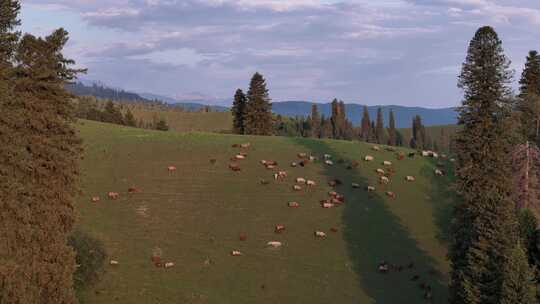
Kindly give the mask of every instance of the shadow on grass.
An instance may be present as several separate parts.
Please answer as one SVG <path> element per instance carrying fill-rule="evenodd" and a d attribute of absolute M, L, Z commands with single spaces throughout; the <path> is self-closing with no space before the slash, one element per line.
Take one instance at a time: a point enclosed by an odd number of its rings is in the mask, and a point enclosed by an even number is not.
<path fill-rule="evenodd" d="M 429 159 L 430 165 L 424 166 L 421 171 L 421 173 L 426 179 L 431 180 L 432 188 L 430 195 L 430 201 L 434 206 L 434 216 L 435 224 L 439 229 L 437 237 L 440 242 L 447 244 L 449 240 L 450 226 L 454 207 L 457 201 L 457 197 L 453 185 L 455 181 L 455 177 L 453 173 L 453 165 L 448 161 L 439 161 L 444 165 L 441 167 L 437 167 L 438 160 L 434 159 Z M 438 168 L 447 173 L 443 176 L 436 176 L 434 170 Z"/>
<path fill-rule="evenodd" d="M 349 256 L 358 279 L 359 288 L 376 303 L 386 304 L 407 303 L 447 303 L 447 287 L 442 276 L 436 269 L 436 261 L 428 254 L 419 247 L 417 242 L 402 224 L 400 220 L 387 206 L 383 198 L 384 192 L 380 185 L 375 185 L 378 191 L 370 193 L 366 191 L 368 181 L 358 170 L 362 171 L 362 165 L 357 170 L 346 170 L 345 168 L 352 159 L 348 159 L 333 149 L 326 142 L 299 138 L 293 138 L 293 142 L 306 148 L 306 152 L 310 153 L 321 158 L 323 154 L 331 154 L 336 164 L 332 166 L 325 166 L 322 173 L 327 177 L 328 181 L 336 178 L 343 181 L 343 185 L 338 187 L 336 191 L 346 196 L 346 202 L 342 207 L 343 237 L 346 243 Z M 390 264 L 404 266 L 404 271 L 394 271 L 384 274 L 378 273 L 378 263 L 383 260 Z M 430 302 L 424 299 L 424 290 L 419 287 L 422 282 L 431 286 L 433 298 Z M 353 189 L 350 184 L 354 182 L 360 184 L 361 189 Z M 345 159 L 345 164 L 337 164 L 337 159 Z M 399 197 L 393 200 L 388 203 L 399 203 Z M 416 274 L 421 278 L 415 281 L 411 280 Z M 414 267 L 410 269 L 406 266 L 414 262 Z M 375 174 L 370 172 L 364 174 Z"/>

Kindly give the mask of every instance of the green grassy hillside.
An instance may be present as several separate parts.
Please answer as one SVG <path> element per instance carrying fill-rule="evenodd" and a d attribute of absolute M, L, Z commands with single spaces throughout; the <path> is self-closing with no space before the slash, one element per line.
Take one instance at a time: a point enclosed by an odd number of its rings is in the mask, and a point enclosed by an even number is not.
<path fill-rule="evenodd" d="M 185 132 L 230 132 L 232 124 L 232 116 L 230 112 L 190 112 L 168 111 L 147 111 L 149 110 L 134 108 L 133 113 L 137 120 L 142 119 L 145 121 L 152 121 L 153 117 L 164 118 L 172 131 Z"/>
<path fill-rule="evenodd" d="M 85 143 L 86 154 L 83 164 L 83 195 L 77 203 L 79 227 L 103 241 L 110 259 L 119 261 L 119 265 L 107 266 L 100 282 L 80 295 L 84 303 L 390 303 L 425 303 L 419 283 L 427 283 L 433 287 L 433 303 L 446 303 L 447 271 L 445 238 L 453 196 L 446 189 L 451 177 L 434 177 L 434 163 L 424 158 L 396 160 L 394 153 L 371 151 L 369 145 L 356 142 L 270 137 L 256 137 L 199 133 L 184 133 L 149 131 L 86 121 L 81 121 L 78 126 Z M 346 204 L 332 209 L 322 209 L 318 201 L 328 197 L 328 181 L 337 178 L 344 182 L 336 190 L 346 196 Z M 319 161 L 305 167 L 289 168 L 299 151 L 319 156 L 330 153 L 337 164 L 326 167 Z M 392 160 L 396 172 L 386 189 L 378 185 L 375 171 L 383 160 Z M 239 162 L 242 172 L 228 170 L 229 158 L 238 152 L 231 144 L 251 142 L 247 159 Z M 271 172 L 260 164 L 261 159 L 276 160 L 289 175 L 284 181 L 274 182 Z M 414 268 L 382 274 L 377 272 L 377 265 L 382 260 L 398 265 L 414 264 Z M 154 267 L 151 260 L 152 249 L 161 247 L 163 259 L 176 264 L 168 269 Z M 304 177 L 318 182 L 316 187 L 294 193 L 292 186 L 296 177 Z M 348 170 L 339 160 L 360 160 L 359 168 Z M 284 242 L 279 250 L 267 249 L 266 243 L 273 240 Z M 120 192 L 119 200 L 108 200 L 105 195 L 110 191 Z M 313 234 L 316 229 L 328 233 L 327 239 L 316 239 Z M 273 233 L 276 224 L 285 224 L 286 230 L 280 234 Z M 395 191 L 397 198 L 392 200 L 383 194 L 385 190 Z M 363 188 L 368 184 L 377 186 L 377 192 L 369 193 Z M 375 156 L 375 162 L 360 161 L 367 153 Z M 287 208 L 290 201 L 300 202 L 300 209 Z M 127 194 L 131 186 L 141 188 L 141 193 Z M 245 255 L 232 258 L 230 250 L 239 250 Z M 405 175 L 415 175 L 416 182 L 405 182 Z M 166 170 L 172 164 L 179 169 L 172 174 Z M 91 203 L 91 196 L 101 196 L 101 202 Z M 352 189 L 351 182 L 362 184 L 362 189 Z M 260 179 L 271 180 L 270 185 L 260 185 Z M 241 233 L 247 233 L 247 241 L 238 240 Z M 410 281 L 415 274 L 420 276 L 419 281 Z"/>

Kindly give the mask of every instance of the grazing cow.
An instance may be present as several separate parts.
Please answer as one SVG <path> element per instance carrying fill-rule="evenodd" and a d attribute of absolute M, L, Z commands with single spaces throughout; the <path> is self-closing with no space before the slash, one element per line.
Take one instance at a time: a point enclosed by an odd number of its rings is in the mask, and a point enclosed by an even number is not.
<path fill-rule="evenodd" d="M 393 199 L 397 198 L 396 197 L 396 194 L 395 193 L 391 191 L 387 191 L 386 194 L 387 196 Z"/>
<path fill-rule="evenodd" d="M 380 175 L 384 175 L 385 173 L 386 172 L 382 169 L 378 168 L 377 170 L 376 168 L 376 173 Z"/>
<path fill-rule="evenodd" d="M 241 154 L 238 154 L 233 157 L 237 160 L 243 160 L 247 157 Z"/>
<path fill-rule="evenodd" d="M 366 190 L 369 192 L 371 192 L 375 191 L 375 187 L 371 186 L 367 186 Z"/>
<path fill-rule="evenodd" d="M 109 192 L 108 194 L 108 198 L 114 200 L 118 199 L 119 197 L 119 193 L 113 192 Z"/>
<path fill-rule="evenodd" d="M 249 143 L 243 143 L 245 144 L 241 144 L 240 147 L 244 149 L 246 149 L 250 148 L 251 144 Z"/>
<path fill-rule="evenodd" d="M 317 157 L 313 156 L 310 155 L 308 159 L 310 160 L 308 161 L 312 161 L 312 162 L 316 160 L 316 158 Z"/>
<path fill-rule="evenodd" d="M 435 171 L 435 175 L 438 176 L 442 176 L 444 175 L 444 171 L 439 169 L 436 169 Z"/>
<path fill-rule="evenodd" d="M 380 179 L 380 183 L 383 184 L 388 184 L 390 182 L 389 178 L 385 176 L 381 176 Z"/>
<path fill-rule="evenodd" d="M 325 238 L 327 236 L 326 233 L 325 233 L 321 231 L 315 231 L 315 237 L 320 238 Z"/>
<path fill-rule="evenodd" d="M 274 165 L 266 165 L 266 169 L 271 170 L 277 169 L 276 168 L 276 166 Z"/>
<path fill-rule="evenodd" d="M 236 172 L 241 171 L 241 169 L 238 164 L 229 164 L 229 167 L 231 170 Z"/>
<path fill-rule="evenodd" d="M 292 162 L 291 165 L 291 167 L 297 167 L 297 163 L 296 162 Z"/>
<path fill-rule="evenodd" d="M 329 209 L 329 208 L 333 208 L 335 205 L 335 204 L 324 201 L 321 204 L 322 208 Z"/>
<path fill-rule="evenodd" d="M 132 187 L 128 188 L 128 193 L 139 193 L 141 192 L 140 189 L 139 189 L 135 187 Z"/>
<path fill-rule="evenodd" d="M 172 262 L 166 262 L 164 265 L 165 268 L 170 268 L 174 266 L 175 264 Z"/>
<path fill-rule="evenodd" d="M 285 230 L 285 226 L 283 225 L 276 225 L 275 228 L 275 233 L 280 233 Z"/>
<path fill-rule="evenodd" d="M 307 153 L 299 153 L 297 154 L 298 158 L 303 159 L 307 158 Z"/>
<path fill-rule="evenodd" d="M 336 181 L 334 180 L 330 181 L 328 183 L 330 187 L 336 187 L 337 185 Z"/>
<path fill-rule="evenodd" d="M 100 201 L 100 197 L 95 196 L 97 197 L 92 197 L 91 201 L 95 203 Z"/>
<path fill-rule="evenodd" d="M 296 183 L 303 184 L 307 183 L 306 182 L 306 179 L 299 177 L 300 178 L 296 178 Z"/>
<path fill-rule="evenodd" d="M 240 251 L 236 250 L 232 250 L 234 251 L 231 251 L 231 256 L 239 256 L 243 255 Z"/>
<path fill-rule="evenodd" d="M 378 146 L 372 146 L 372 150 L 375 151 L 380 151 L 380 147 Z"/>
<path fill-rule="evenodd" d="M 325 160 L 325 164 L 331 166 L 334 164 L 333 161 L 329 160 Z"/>
<path fill-rule="evenodd" d="M 288 207 L 293 208 L 297 208 L 299 207 L 299 203 L 297 202 L 289 202 L 288 205 Z"/>
<path fill-rule="evenodd" d="M 109 264 L 114 266 L 115 265 L 119 265 L 119 262 L 115 260 L 110 260 Z"/>
<path fill-rule="evenodd" d="M 384 261 L 380 262 L 382 263 L 379 263 L 378 267 L 378 271 L 381 273 L 387 273 L 389 269 L 389 265 Z"/>
<path fill-rule="evenodd" d="M 268 243 L 267 241 L 267 246 L 270 247 L 274 248 L 278 248 L 282 246 L 282 243 L 278 241 L 269 241 Z"/>
<path fill-rule="evenodd" d="M 174 166 L 168 166 L 167 168 L 169 172 L 173 172 L 177 170 L 178 169 Z"/>
<path fill-rule="evenodd" d="M 240 144 L 233 144 L 232 147 L 235 148 L 239 148 L 240 146 Z"/>
<path fill-rule="evenodd" d="M 399 160 L 403 160 L 405 158 L 405 154 L 401 152 L 397 154 L 397 159 Z"/>
<path fill-rule="evenodd" d="M 360 188 L 360 184 L 356 183 L 353 183 L 351 184 L 352 188 Z"/>
<path fill-rule="evenodd" d="M 432 152 L 430 156 L 434 158 L 439 158 L 439 157 L 438 153 L 434 152 Z"/>
<path fill-rule="evenodd" d="M 453 158 L 452 157 L 449 161 L 453 163 L 457 160 Z"/>
<path fill-rule="evenodd" d="M 365 156 L 364 160 L 367 161 L 373 161 L 374 159 L 374 157 L 370 155 L 366 155 L 368 156 Z"/>
<path fill-rule="evenodd" d="M 410 152 L 408 155 L 409 158 L 414 158 L 416 154 L 415 152 Z"/>
<path fill-rule="evenodd" d="M 316 182 L 312 180 L 307 180 L 306 182 L 307 186 L 312 186 L 310 187 L 316 186 Z"/>
<path fill-rule="evenodd" d="M 383 161 L 383 165 L 386 166 L 390 166 L 393 164 L 389 161 Z"/>
<path fill-rule="evenodd" d="M 338 193 L 334 191 L 331 191 L 327 194 L 332 197 L 336 197 L 338 194 Z"/>
<path fill-rule="evenodd" d="M 324 159 L 327 160 L 332 158 L 332 156 L 328 154 L 324 154 Z"/>
<path fill-rule="evenodd" d="M 429 156 L 430 155 L 429 151 L 422 151 L 422 156 L 425 157 Z"/>
<path fill-rule="evenodd" d="M 294 185 L 293 188 L 294 191 L 298 191 L 302 190 L 302 187 L 298 185 Z"/>
<path fill-rule="evenodd" d="M 163 266 L 162 261 L 160 256 L 153 256 L 152 255 L 151 260 L 156 267 L 161 267 Z"/>
<path fill-rule="evenodd" d="M 406 181 L 410 181 L 411 182 L 415 181 L 415 177 L 413 176 L 406 176 Z"/>
<path fill-rule="evenodd" d="M 239 240 L 242 241 L 246 241 L 247 239 L 247 234 L 243 233 L 242 232 L 239 236 Z"/>

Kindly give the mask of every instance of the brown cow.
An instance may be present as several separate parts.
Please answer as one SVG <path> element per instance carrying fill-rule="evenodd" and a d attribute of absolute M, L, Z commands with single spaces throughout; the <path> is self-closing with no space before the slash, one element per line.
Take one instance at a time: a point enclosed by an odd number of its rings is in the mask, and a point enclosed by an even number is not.
<path fill-rule="evenodd" d="M 119 193 L 113 192 L 109 192 L 108 194 L 108 198 L 114 200 L 118 199 L 119 197 Z"/>
<path fill-rule="evenodd" d="M 229 163 L 229 167 L 231 170 L 236 172 L 241 171 L 241 169 L 238 164 L 231 163 L 230 165 Z"/>
<path fill-rule="evenodd" d="M 173 172 L 177 170 L 176 166 L 168 166 L 167 168 L 169 172 Z"/>
<path fill-rule="evenodd" d="M 275 233 L 280 233 L 284 231 L 285 230 L 285 226 L 283 225 L 276 225 L 275 228 Z"/>
<path fill-rule="evenodd" d="M 297 208 L 299 207 L 299 203 L 295 202 L 289 202 L 288 205 L 290 208 Z"/>
<path fill-rule="evenodd" d="M 139 193 L 142 191 L 139 188 L 135 187 L 131 187 L 129 188 L 128 189 L 128 193 Z"/>
<path fill-rule="evenodd" d="M 92 197 L 91 201 L 95 203 L 100 201 L 100 197 L 95 196 L 97 197 Z"/>

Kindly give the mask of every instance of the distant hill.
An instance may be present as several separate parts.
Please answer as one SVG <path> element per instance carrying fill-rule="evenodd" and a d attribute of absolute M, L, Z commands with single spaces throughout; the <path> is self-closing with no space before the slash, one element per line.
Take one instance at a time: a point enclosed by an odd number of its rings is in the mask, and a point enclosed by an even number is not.
<path fill-rule="evenodd" d="M 147 99 L 156 100 L 160 100 L 171 105 L 178 106 L 183 108 L 189 111 L 197 111 L 205 107 L 205 106 L 209 106 L 213 112 L 222 112 L 227 111 L 230 109 L 227 107 L 216 105 L 212 105 L 212 102 L 208 102 L 203 100 L 178 100 L 170 97 L 149 93 L 140 93 L 141 96 Z"/>
<path fill-rule="evenodd" d="M 437 125 L 448 125 L 457 123 L 457 114 L 454 108 L 431 109 L 419 107 L 391 106 L 380 106 L 382 108 L 385 125 L 387 125 L 388 115 L 391 108 L 394 112 L 397 128 L 409 128 L 412 123 L 412 119 L 416 114 L 422 117 L 424 125 L 428 126 Z M 313 103 L 302 101 L 286 101 L 282 102 L 277 102 L 273 103 L 272 108 L 275 113 L 287 116 L 305 116 L 310 115 Z M 362 117 L 363 109 L 363 105 L 353 104 L 346 104 L 347 116 L 355 125 L 359 124 Z M 331 103 L 317 104 L 319 112 L 328 117 L 331 113 Z M 367 106 L 371 120 L 376 120 L 376 112 L 379 106 Z"/>
<path fill-rule="evenodd" d="M 122 90 L 115 89 L 98 84 L 94 83 L 90 85 L 83 84 L 84 83 L 80 82 L 75 83 L 66 85 L 66 89 L 75 95 L 80 96 L 93 96 L 98 98 L 115 100 L 132 101 L 150 101 L 135 93 L 129 92 Z"/>

